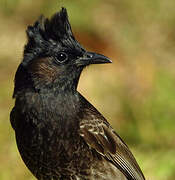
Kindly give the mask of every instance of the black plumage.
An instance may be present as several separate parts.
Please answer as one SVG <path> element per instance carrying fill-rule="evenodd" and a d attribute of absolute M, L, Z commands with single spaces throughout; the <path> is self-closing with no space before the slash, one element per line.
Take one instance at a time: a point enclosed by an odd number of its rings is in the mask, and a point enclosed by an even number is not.
<path fill-rule="evenodd" d="M 77 91 L 77 87 L 80 75 L 84 67 L 91 64 L 111 63 L 111 61 L 106 57 L 102 55 L 86 51 L 75 39 L 68 20 L 66 9 L 62 7 L 62 10 L 54 15 L 50 20 L 41 16 L 33 26 L 29 26 L 27 30 L 28 41 L 24 51 L 24 57 L 17 70 L 15 78 L 15 85 L 13 97 L 15 100 L 15 105 L 11 112 L 10 118 L 12 127 L 15 131 L 17 145 L 22 158 L 24 162 L 29 169 L 38 180 L 127 180 L 143 180 L 145 179 L 135 159 L 127 146 L 115 132 L 103 116 Z"/>

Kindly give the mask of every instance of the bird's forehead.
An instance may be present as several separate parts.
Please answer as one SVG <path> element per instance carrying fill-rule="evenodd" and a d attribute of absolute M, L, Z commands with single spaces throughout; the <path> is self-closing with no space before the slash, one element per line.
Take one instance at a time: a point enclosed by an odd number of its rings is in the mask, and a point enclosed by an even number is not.
<path fill-rule="evenodd" d="M 55 54 L 60 52 L 61 51 L 67 52 L 75 54 L 82 55 L 84 54 L 85 50 L 77 41 L 70 39 L 64 39 L 63 41 L 59 40 L 61 41 L 55 41 L 51 40 L 51 45 L 48 46 L 48 53 Z"/>

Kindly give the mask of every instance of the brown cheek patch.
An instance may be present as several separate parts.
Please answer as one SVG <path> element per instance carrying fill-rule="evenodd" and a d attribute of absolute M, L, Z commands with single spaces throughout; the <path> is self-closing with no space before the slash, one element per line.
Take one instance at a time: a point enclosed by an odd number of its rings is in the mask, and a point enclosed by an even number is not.
<path fill-rule="evenodd" d="M 58 72 L 58 68 L 57 68 L 53 65 L 52 64 L 51 59 L 49 58 L 39 58 L 41 59 L 34 60 L 30 65 L 30 71 L 33 77 L 35 78 L 39 78 L 40 80 L 48 83 L 54 81 L 55 77 L 56 79 L 56 75 Z"/>

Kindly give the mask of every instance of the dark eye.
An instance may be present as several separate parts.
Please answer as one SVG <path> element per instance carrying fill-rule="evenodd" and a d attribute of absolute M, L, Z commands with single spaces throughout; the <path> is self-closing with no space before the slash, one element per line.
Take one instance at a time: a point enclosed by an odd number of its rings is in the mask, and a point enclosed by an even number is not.
<path fill-rule="evenodd" d="M 61 63 L 66 61 L 67 59 L 68 61 L 68 56 L 65 52 L 61 52 L 56 55 L 56 60 Z"/>

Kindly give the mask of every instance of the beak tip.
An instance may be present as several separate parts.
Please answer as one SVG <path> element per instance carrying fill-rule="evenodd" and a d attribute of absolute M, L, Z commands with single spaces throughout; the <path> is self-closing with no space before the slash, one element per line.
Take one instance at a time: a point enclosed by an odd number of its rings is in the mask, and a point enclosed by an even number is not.
<path fill-rule="evenodd" d="M 111 63 L 112 63 L 112 60 L 108 59 L 108 62 Z"/>
<path fill-rule="evenodd" d="M 105 58 L 103 62 L 104 63 L 112 63 L 112 60 L 110 58 L 106 57 Z"/>

